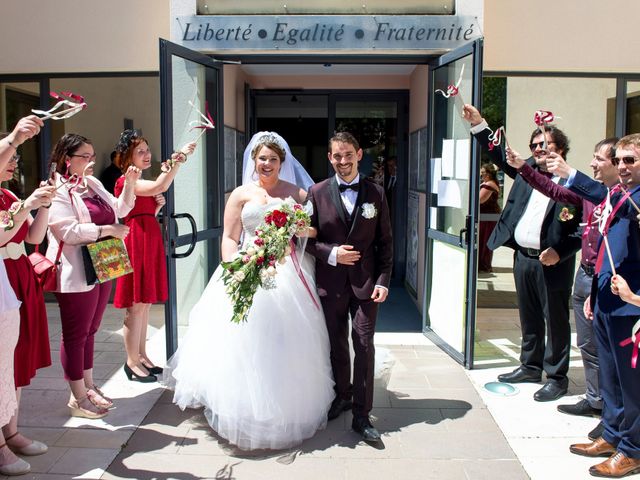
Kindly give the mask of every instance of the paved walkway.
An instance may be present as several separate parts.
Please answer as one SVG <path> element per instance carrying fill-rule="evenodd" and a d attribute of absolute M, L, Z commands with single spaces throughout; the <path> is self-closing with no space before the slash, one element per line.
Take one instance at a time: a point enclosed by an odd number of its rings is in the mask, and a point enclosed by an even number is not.
<path fill-rule="evenodd" d="M 355 479 L 373 478 L 424 479 L 510 479 L 589 478 L 586 468 L 594 462 L 568 453 L 568 443 L 579 440 L 595 425 L 595 420 L 568 417 L 555 412 L 556 403 L 540 404 L 531 400 L 535 385 L 525 385 L 515 397 L 496 397 L 482 389 L 482 385 L 509 367 L 467 371 L 418 333 L 408 334 L 381 333 L 376 335 L 376 343 L 390 349 L 395 361 L 387 375 L 377 383 L 374 402 L 375 425 L 383 432 L 383 445 L 376 449 L 364 443 L 349 429 L 351 417 L 348 413 L 329 423 L 328 427 L 296 449 L 282 452 L 254 452 L 246 455 L 227 445 L 212 433 L 200 410 L 181 411 L 171 404 L 171 395 L 156 384 L 142 384 L 127 381 L 122 370 L 124 355 L 121 333 L 122 313 L 109 307 L 96 343 L 96 377 L 104 386 L 104 390 L 115 398 L 116 408 L 102 420 L 70 419 L 67 407 L 68 393 L 59 362 L 59 325 L 57 304 L 48 304 L 54 365 L 40 372 L 31 386 L 24 389 L 20 423 L 23 432 L 50 445 L 49 453 L 29 459 L 34 473 L 21 478 L 56 480 L 73 478 L 106 479 Z M 150 329 L 155 334 L 149 343 L 154 358 L 163 358 L 164 339 L 162 330 Z M 162 324 L 162 309 L 154 307 L 154 325 Z M 581 378 L 582 370 L 573 368 L 572 379 Z M 572 393 L 579 393 L 583 386 L 573 382 Z"/>

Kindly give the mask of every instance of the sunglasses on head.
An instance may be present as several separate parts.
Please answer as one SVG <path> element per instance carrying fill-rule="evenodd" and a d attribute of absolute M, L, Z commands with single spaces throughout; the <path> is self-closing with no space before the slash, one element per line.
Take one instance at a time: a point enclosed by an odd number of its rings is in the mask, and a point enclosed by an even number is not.
<path fill-rule="evenodd" d="M 617 165 L 621 162 L 625 164 L 626 165 L 633 165 L 638 159 L 637 157 L 633 156 L 625 156 L 623 157 L 613 157 L 611 161 L 612 161 L 613 165 Z"/>
<path fill-rule="evenodd" d="M 539 142 L 529 144 L 529 147 L 531 151 L 535 151 L 537 146 L 538 147 L 544 150 L 544 142 L 543 141 Z M 555 142 L 550 142 L 552 141 L 546 143 L 548 144 L 546 145 L 555 144 Z"/>

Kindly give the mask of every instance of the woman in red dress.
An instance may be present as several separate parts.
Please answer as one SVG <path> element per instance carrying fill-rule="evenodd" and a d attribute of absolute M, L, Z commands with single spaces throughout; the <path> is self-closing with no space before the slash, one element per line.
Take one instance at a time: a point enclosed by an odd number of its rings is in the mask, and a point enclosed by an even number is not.
<path fill-rule="evenodd" d="M 37 189 L 23 203 L 10 190 L 0 188 L 0 211 L 12 212 L 10 216 L 5 216 L 3 225 L 0 231 L 0 256 L 3 260 L 11 286 L 21 304 L 20 309 L 20 325 L 18 341 L 14 351 L 14 378 L 16 390 L 17 407 L 9 423 L 2 427 L 2 433 L 9 448 L 16 453 L 27 455 L 37 455 L 47 452 L 47 446 L 40 442 L 28 439 L 18 431 L 18 417 L 21 387 L 29 385 L 37 370 L 51 365 L 47 318 L 43 294 L 32 266 L 26 254 L 24 242 L 38 244 L 42 242 L 47 230 L 49 208 L 54 191 L 54 187 L 46 185 Z M 7 181 L 12 179 L 16 170 L 19 157 L 17 152 L 0 172 L 0 181 Z M 32 209 L 39 209 L 35 219 L 29 214 Z M 19 144 L 14 141 L 11 146 Z"/>
<path fill-rule="evenodd" d="M 133 269 L 132 273 L 117 279 L 114 306 L 118 308 L 126 308 L 123 330 L 127 360 L 124 369 L 129 380 L 154 382 L 163 369 L 155 365 L 146 354 L 146 338 L 151 304 L 166 302 L 168 294 L 165 250 L 161 231 L 156 217 L 165 202 L 163 194 L 169 187 L 176 175 L 180 165 L 195 148 L 195 143 L 185 145 L 182 151 L 172 154 L 172 158 L 163 165 L 167 166 L 155 181 L 139 180 L 135 188 L 136 199 L 135 206 L 123 220 L 131 230 L 125 241 Z M 147 141 L 135 130 L 124 130 L 116 147 L 115 164 L 124 172 L 132 165 L 143 171 L 151 166 L 151 153 Z M 124 183 L 124 177 L 120 177 L 116 182 L 114 193 L 119 197 Z"/>
<path fill-rule="evenodd" d="M 500 190 L 498 184 L 496 169 L 491 163 L 482 164 L 480 174 L 482 182 L 480 186 L 480 214 L 499 214 L 501 211 L 498 200 Z M 492 263 L 493 251 L 487 247 L 487 242 L 497 222 L 498 221 L 485 221 L 481 220 L 479 227 L 478 250 L 478 271 L 484 273 L 492 272 Z"/>

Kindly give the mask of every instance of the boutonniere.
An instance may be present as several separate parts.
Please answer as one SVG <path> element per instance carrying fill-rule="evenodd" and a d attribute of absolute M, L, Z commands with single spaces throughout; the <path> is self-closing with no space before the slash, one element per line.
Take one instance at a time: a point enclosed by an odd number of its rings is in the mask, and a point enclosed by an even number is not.
<path fill-rule="evenodd" d="M 371 203 L 366 203 L 362 204 L 362 216 L 367 219 L 371 219 L 375 217 L 377 215 L 377 211 L 375 205 Z"/>
<path fill-rule="evenodd" d="M 570 206 L 566 206 L 561 209 L 561 210 L 558 216 L 558 220 L 562 222 L 571 221 L 574 217 L 575 212 L 575 208 Z"/>

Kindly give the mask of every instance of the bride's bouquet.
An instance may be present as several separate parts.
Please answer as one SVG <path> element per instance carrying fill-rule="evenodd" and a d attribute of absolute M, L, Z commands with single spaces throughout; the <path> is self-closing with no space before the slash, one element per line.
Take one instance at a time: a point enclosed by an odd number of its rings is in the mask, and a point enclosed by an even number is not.
<path fill-rule="evenodd" d="M 264 218 L 264 222 L 255 231 L 255 238 L 251 244 L 245 245 L 244 249 L 240 250 L 235 258 L 228 262 L 220 262 L 223 268 L 222 279 L 226 287 L 226 292 L 233 304 L 233 315 L 231 320 L 236 323 L 246 321 L 255 294 L 258 288 L 271 289 L 276 287 L 275 277 L 278 264 L 284 264 L 286 255 L 290 255 L 292 251 L 292 237 L 297 234 L 304 234 L 311 224 L 310 213 L 301 205 L 291 200 L 285 200 L 278 208 L 268 211 Z"/>

